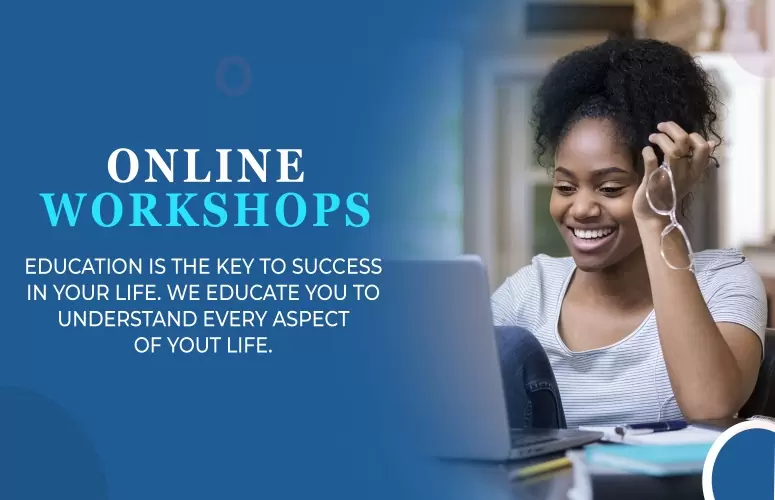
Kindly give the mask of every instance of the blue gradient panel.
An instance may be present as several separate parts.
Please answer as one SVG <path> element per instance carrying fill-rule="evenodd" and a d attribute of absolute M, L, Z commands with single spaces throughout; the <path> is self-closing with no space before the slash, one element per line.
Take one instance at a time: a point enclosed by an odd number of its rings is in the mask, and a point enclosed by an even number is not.
<path fill-rule="evenodd" d="M 459 170 L 456 126 L 461 88 L 439 76 L 458 72 L 438 54 L 461 53 L 462 28 L 474 19 L 497 19 L 498 3 L 434 1 L 376 3 L 295 1 L 291 2 L 79 4 L 5 4 L 0 23 L 6 69 L 2 83 L 4 237 L 2 247 L 2 326 L 0 330 L 0 497 L 18 500 L 66 498 L 118 500 L 288 498 L 508 498 L 512 492 L 503 471 L 445 465 L 417 453 L 416 438 L 425 428 L 413 418 L 420 413 L 444 422 L 408 390 L 425 385 L 423 369 L 407 370 L 403 349 L 412 347 L 390 318 L 416 322 L 401 310 L 401 290 L 411 290 L 412 280 L 400 280 L 377 301 L 356 300 L 352 293 L 332 308 L 352 311 L 343 328 L 59 328 L 59 309 L 130 309 L 115 302 L 28 301 L 27 284 L 119 285 L 153 283 L 160 285 L 286 283 L 305 285 L 384 284 L 391 276 L 283 276 L 209 275 L 34 277 L 24 274 L 26 257 L 220 258 L 384 258 L 395 256 L 456 254 L 460 249 L 461 186 L 449 177 Z M 180 179 L 147 183 L 147 149 L 176 149 L 176 176 L 187 162 L 184 149 L 197 149 L 197 172 L 218 176 L 219 149 L 271 149 L 267 183 L 185 183 Z M 138 336 L 228 337 L 267 336 L 268 354 L 199 353 L 175 354 L 166 349 L 140 355 L 134 348 Z M 301 300 L 292 303 L 179 301 L 137 306 L 197 311 L 320 309 L 322 301 Z M 42 193 L 86 195 L 77 223 L 52 225 Z M 138 153 L 138 179 L 128 183 L 113 182 L 108 172 L 108 157 L 121 147 Z M 279 184 L 279 148 L 302 149 L 303 184 Z M 137 225 L 133 196 L 143 203 L 156 199 L 156 224 Z M 347 199 L 353 193 L 368 193 L 368 219 L 349 210 Z M 439 234 L 434 211 L 445 212 L 451 206 L 451 224 Z M 253 208 L 265 200 L 263 216 L 249 209 L 240 224 L 240 200 Z M 119 163 L 119 177 L 126 177 L 130 164 L 125 156 Z M 169 207 L 190 197 L 187 214 Z M 91 201 L 102 192 L 107 203 L 93 210 Z M 120 215 L 112 207 L 114 198 L 123 201 Z M 278 212 L 277 205 L 286 193 L 288 206 Z M 239 172 L 239 157 L 234 154 L 231 166 Z"/>
<path fill-rule="evenodd" d="M 754 500 L 772 498 L 775 493 L 775 433 L 768 430 L 758 429 L 750 429 L 741 432 L 730 439 L 721 449 L 714 463 L 712 475 L 712 484 L 713 494 L 716 500 L 743 498 Z"/>

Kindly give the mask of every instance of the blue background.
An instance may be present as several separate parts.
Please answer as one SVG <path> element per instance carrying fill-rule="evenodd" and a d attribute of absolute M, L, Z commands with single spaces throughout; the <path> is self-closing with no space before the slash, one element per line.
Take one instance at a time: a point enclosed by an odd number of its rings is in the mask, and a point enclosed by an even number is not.
<path fill-rule="evenodd" d="M 727 441 L 716 458 L 712 471 L 712 484 L 713 494 L 716 500 L 724 500 L 742 498 L 754 500 L 772 498 L 775 487 L 775 433 L 762 429 L 750 429 L 741 432 Z"/>
<path fill-rule="evenodd" d="M 401 368 L 401 359 L 388 356 L 391 331 L 378 319 L 391 308 L 390 296 L 376 303 L 342 303 L 353 311 L 346 330 L 294 329 L 256 332 L 270 336 L 271 355 L 140 355 L 133 350 L 135 337 L 149 333 L 134 329 L 59 329 L 56 324 L 57 301 L 27 302 L 26 283 L 63 282 L 61 278 L 40 279 L 24 275 L 25 257 L 385 257 L 401 252 L 389 245 L 388 220 L 407 206 L 416 207 L 409 188 L 416 173 L 403 160 L 411 146 L 412 124 L 423 115 L 422 102 L 412 91 L 424 68 L 411 63 L 413 42 L 449 36 L 457 22 L 484 9 L 451 1 L 369 2 L 280 1 L 276 2 L 149 4 L 7 4 L 2 8 L 0 24 L 4 59 L 2 90 L 4 209 L 2 323 L 0 330 L 0 497 L 11 499 L 212 499 L 332 497 L 343 498 L 426 498 L 453 492 L 461 496 L 493 484 L 417 459 L 401 440 L 405 422 L 382 395 Z M 300 228 L 132 228 L 125 224 L 107 230 L 85 220 L 76 227 L 50 227 L 39 192 L 115 192 L 125 199 L 128 192 L 210 192 L 280 192 L 294 189 L 309 199 L 312 192 L 369 192 L 370 224 L 366 228 L 312 227 L 313 216 Z M 177 185 L 115 184 L 107 174 L 107 158 L 116 148 L 200 149 L 199 161 L 216 165 L 215 148 L 301 148 L 304 185 Z M 217 72 L 224 59 L 236 56 L 248 64 L 250 77 L 232 65 L 219 86 Z M 153 335 L 211 335 L 217 332 L 167 330 Z M 178 309 L 204 309 L 205 303 L 177 303 Z M 118 283 L 106 276 L 69 281 Z M 501 482 L 491 496 L 508 495 L 508 486 Z M 193 280 L 169 275 L 164 283 L 185 283 Z M 309 281 L 346 282 L 342 279 L 313 278 Z"/>

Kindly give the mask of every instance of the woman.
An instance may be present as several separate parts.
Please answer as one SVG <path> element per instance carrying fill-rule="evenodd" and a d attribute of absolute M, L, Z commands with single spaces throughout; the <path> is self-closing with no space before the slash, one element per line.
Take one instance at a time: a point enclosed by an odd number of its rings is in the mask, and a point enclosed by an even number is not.
<path fill-rule="evenodd" d="M 570 250 L 570 258 L 552 258 L 541 254 L 506 280 L 491 297 L 497 326 L 512 427 L 606 425 L 673 419 L 710 419 L 734 416 L 753 391 L 763 353 L 767 298 L 760 278 L 738 250 L 709 250 L 693 253 L 677 227 L 662 238 L 673 205 L 668 167 L 672 175 L 678 213 L 710 163 L 718 138 L 715 130 L 717 95 L 706 73 L 685 50 L 654 40 L 614 40 L 568 55 L 555 64 L 538 90 L 534 119 L 538 149 L 550 157 L 554 183 L 549 210 Z"/>

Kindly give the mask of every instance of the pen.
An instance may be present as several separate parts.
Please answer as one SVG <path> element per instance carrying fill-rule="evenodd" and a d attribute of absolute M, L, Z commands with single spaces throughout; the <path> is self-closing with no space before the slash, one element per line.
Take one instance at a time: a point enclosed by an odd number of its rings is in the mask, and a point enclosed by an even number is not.
<path fill-rule="evenodd" d="M 615 433 L 621 436 L 630 435 L 637 435 L 671 431 L 684 429 L 689 424 L 681 419 L 676 421 L 669 421 L 650 423 L 644 423 L 621 426 L 615 428 Z"/>
<path fill-rule="evenodd" d="M 512 473 L 511 479 L 521 479 L 540 474 L 571 466 L 572 464 L 568 458 L 564 457 L 538 464 L 522 468 Z"/>

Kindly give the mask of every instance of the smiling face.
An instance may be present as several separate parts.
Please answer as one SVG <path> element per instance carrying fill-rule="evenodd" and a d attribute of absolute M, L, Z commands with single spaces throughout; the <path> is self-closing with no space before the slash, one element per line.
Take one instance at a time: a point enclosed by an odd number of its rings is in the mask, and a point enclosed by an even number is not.
<path fill-rule="evenodd" d="M 550 212 L 566 242 L 579 269 L 586 271 L 602 270 L 620 262 L 640 247 L 641 241 L 632 210 L 633 199 L 640 183 L 633 167 L 633 160 L 629 150 L 616 139 L 613 126 L 609 121 L 597 119 L 584 119 L 576 123 L 558 146 L 555 157 L 555 181 L 550 203 Z"/>

